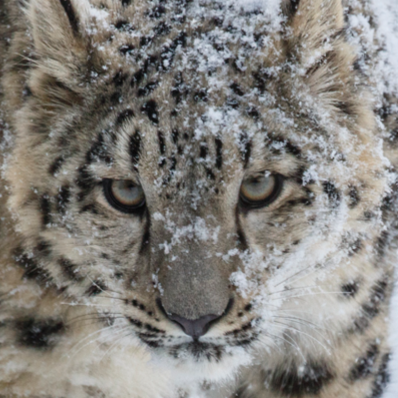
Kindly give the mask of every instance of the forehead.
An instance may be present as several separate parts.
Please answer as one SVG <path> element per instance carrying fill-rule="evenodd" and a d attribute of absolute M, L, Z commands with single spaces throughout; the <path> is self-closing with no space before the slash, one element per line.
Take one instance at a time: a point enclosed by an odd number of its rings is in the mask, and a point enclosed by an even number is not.
<path fill-rule="evenodd" d="M 179 169 L 185 173 L 201 170 L 211 179 L 224 166 L 244 168 L 255 158 L 265 159 L 278 152 L 295 135 L 294 104 L 289 98 L 288 88 L 280 70 L 285 51 L 273 22 L 261 12 L 236 8 L 233 2 L 177 2 L 164 3 L 141 2 L 129 14 L 124 8 L 105 8 L 94 19 L 97 25 L 106 26 L 101 30 L 92 29 L 92 40 L 97 51 L 99 69 L 103 69 L 95 80 L 94 108 L 102 107 L 107 116 L 94 131 L 111 131 L 135 157 L 145 158 L 146 164 L 154 163 L 159 168 Z"/>

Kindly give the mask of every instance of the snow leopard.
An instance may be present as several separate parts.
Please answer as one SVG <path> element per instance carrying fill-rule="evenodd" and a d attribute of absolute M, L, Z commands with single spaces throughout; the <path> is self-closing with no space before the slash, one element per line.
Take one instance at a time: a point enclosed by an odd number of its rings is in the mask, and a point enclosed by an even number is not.
<path fill-rule="evenodd" d="M 234 398 L 380 398 L 389 382 L 388 315 L 396 262 L 398 109 L 393 67 L 388 57 L 389 41 L 372 0 L 1 0 L 0 5 L 1 120 L 0 261 L 0 398 Z"/>

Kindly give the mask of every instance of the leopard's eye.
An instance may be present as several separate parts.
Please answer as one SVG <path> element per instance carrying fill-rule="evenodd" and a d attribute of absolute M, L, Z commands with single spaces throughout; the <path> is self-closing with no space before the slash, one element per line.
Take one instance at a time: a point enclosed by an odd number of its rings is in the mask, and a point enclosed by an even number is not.
<path fill-rule="evenodd" d="M 142 187 L 129 180 L 118 180 L 104 179 L 103 182 L 104 194 L 107 200 L 111 206 L 120 211 L 126 213 L 134 213 L 143 208 L 145 204 L 145 196 Z"/>
<path fill-rule="evenodd" d="M 272 203 L 278 197 L 281 192 L 283 184 L 283 177 L 277 174 L 261 174 L 249 177 L 242 182 L 240 193 L 241 204 L 246 207 L 258 208 L 266 206 Z"/>

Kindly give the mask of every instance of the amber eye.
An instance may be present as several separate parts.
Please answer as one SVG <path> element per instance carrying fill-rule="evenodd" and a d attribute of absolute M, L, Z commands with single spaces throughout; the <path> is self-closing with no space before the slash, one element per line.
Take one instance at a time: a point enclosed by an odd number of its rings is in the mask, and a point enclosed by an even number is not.
<path fill-rule="evenodd" d="M 142 187 L 129 180 L 117 180 L 105 179 L 103 182 L 104 194 L 107 200 L 111 206 L 120 211 L 126 213 L 135 213 L 138 211 L 143 209 L 145 204 L 145 196 Z"/>
<path fill-rule="evenodd" d="M 277 174 L 263 174 L 252 176 L 244 180 L 241 186 L 240 192 L 241 206 L 256 208 L 267 206 L 277 199 L 282 190 L 283 182 L 282 176 Z"/>

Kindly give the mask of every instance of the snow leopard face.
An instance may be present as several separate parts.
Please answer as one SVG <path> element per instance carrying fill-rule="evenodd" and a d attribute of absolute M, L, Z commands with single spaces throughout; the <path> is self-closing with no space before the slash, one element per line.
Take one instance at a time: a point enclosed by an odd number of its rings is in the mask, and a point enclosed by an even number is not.
<path fill-rule="evenodd" d="M 319 2 L 309 11 L 310 0 L 283 5 L 279 21 L 270 21 L 264 12 L 239 8 L 234 2 L 157 2 L 102 1 L 98 2 L 32 0 L 27 6 L 30 34 L 17 41 L 8 84 L 14 84 L 17 134 L 15 149 L 7 173 L 11 194 L 9 204 L 17 218 L 21 241 L 14 253 L 14 260 L 25 269 L 24 278 L 45 288 L 57 288 L 67 301 L 91 306 L 85 316 L 109 327 L 108 334 L 123 331 L 133 340 L 144 344 L 152 352 L 182 361 L 218 363 L 258 347 L 272 347 L 290 340 L 285 327 L 296 328 L 312 336 L 311 325 L 341 324 L 352 318 L 351 330 L 362 323 L 350 299 L 372 284 L 360 267 L 365 258 L 375 263 L 382 254 L 383 238 L 380 205 L 386 183 L 385 165 L 374 134 L 374 118 L 353 67 L 356 57 L 344 38 L 341 6 L 336 0 L 320 11 Z M 343 316 L 329 310 L 344 305 Z M 21 55 L 17 45 L 30 50 Z M 328 270 L 323 280 L 318 270 Z M 68 312 L 64 318 L 77 322 Z M 308 349 L 315 343 L 308 338 Z M 327 335 L 316 338 L 323 342 Z"/>

